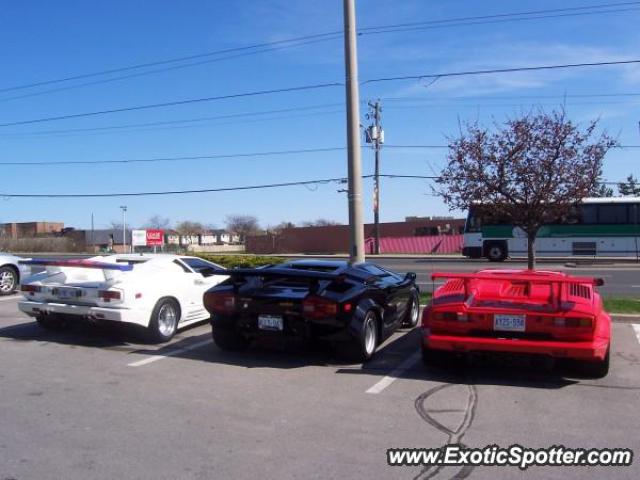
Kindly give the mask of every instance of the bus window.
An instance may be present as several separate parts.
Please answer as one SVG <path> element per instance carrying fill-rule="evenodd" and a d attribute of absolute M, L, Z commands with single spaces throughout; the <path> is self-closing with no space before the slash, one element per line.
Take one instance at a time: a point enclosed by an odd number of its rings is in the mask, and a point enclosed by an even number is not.
<path fill-rule="evenodd" d="M 467 219 L 465 223 L 465 227 L 464 232 L 467 233 L 477 233 L 481 231 L 482 222 L 480 217 L 478 214 L 478 210 L 475 206 L 470 207 Z"/>
<path fill-rule="evenodd" d="M 597 205 L 591 205 L 587 204 L 582 206 L 582 218 L 580 223 L 587 224 L 598 224 L 597 209 Z"/>
<path fill-rule="evenodd" d="M 600 224 L 628 224 L 627 208 L 627 204 L 612 204 L 610 205 L 600 205 L 598 215 Z"/>

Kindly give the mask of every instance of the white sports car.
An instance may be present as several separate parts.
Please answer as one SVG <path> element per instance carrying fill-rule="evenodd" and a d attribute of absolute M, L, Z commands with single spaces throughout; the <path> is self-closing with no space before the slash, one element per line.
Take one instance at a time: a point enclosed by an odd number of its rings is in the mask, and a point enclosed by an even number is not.
<path fill-rule="evenodd" d="M 203 295 L 205 291 L 226 279 L 226 275 L 215 274 L 223 267 L 199 258 L 165 254 L 118 254 L 79 260 L 34 259 L 21 261 L 23 265 L 45 267 L 45 271 L 24 278 L 21 284 L 21 290 L 25 298 L 18 305 L 21 311 L 33 317 L 45 328 L 53 329 L 62 327 L 69 318 L 112 321 L 136 324 L 147 328 L 152 339 L 161 342 L 170 340 L 178 328 L 208 319 L 209 315 L 203 305 Z"/>
<path fill-rule="evenodd" d="M 30 268 L 19 264 L 20 257 L 0 252 L 0 296 L 8 295 L 14 292 L 17 288 L 20 282 L 20 279 L 30 274 Z"/>

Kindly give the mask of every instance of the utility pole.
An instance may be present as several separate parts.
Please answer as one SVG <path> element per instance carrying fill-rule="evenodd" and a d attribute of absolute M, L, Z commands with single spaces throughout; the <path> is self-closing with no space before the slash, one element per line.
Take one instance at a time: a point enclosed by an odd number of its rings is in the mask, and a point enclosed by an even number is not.
<path fill-rule="evenodd" d="M 127 205 L 119 207 L 122 209 L 123 215 L 123 253 L 127 253 L 126 231 L 126 217 Z"/>
<path fill-rule="evenodd" d="M 361 168 L 359 94 L 357 44 L 355 0 L 344 0 L 344 27 L 347 118 L 348 179 L 348 197 L 350 237 L 350 263 L 360 263 L 365 260 L 364 251 L 364 233 L 362 211 L 362 177 Z"/>
<path fill-rule="evenodd" d="M 384 133 L 380 124 L 382 108 L 379 99 L 374 103 L 368 102 L 371 111 L 367 116 L 374 121 L 373 125 L 370 125 L 366 132 L 366 142 L 372 144 L 375 152 L 374 187 L 374 197 L 373 201 L 374 213 L 374 251 L 376 255 L 380 255 L 380 240 L 379 217 L 380 167 L 380 153 L 384 139 Z"/>

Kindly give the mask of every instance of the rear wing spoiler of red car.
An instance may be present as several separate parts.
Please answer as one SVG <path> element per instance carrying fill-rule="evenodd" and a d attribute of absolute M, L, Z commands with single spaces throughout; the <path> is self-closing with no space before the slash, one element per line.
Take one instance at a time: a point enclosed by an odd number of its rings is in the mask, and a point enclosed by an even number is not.
<path fill-rule="evenodd" d="M 566 284 L 578 285 L 601 286 L 604 284 L 603 279 L 590 277 L 577 277 L 553 275 L 528 274 L 524 273 L 519 274 L 501 273 L 496 273 L 492 274 L 486 273 L 445 273 L 437 272 L 432 275 L 432 279 L 459 279 L 464 281 L 464 295 L 465 301 L 469 301 L 469 282 L 472 280 L 484 280 L 498 282 L 505 282 L 531 284 L 561 285 Z M 553 287 L 550 292 L 550 296 L 548 300 L 550 305 L 556 308 L 563 302 L 563 289 L 558 288 L 556 293 Z"/>
<path fill-rule="evenodd" d="M 43 259 L 20 260 L 18 263 L 22 265 L 41 266 L 45 267 L 49 266 L 62 267 L 67 267 L 84 268 L 106 270 L 114 270 L 124 272 L 133 270 L 133 265 L 128 263 L 117 264 L 84 259 Z"/>
<path fill-rule="evenodd" d="M 479 280 L 508 281 L 522 282 L 544 284 L 556 283 L 557 284 L 586 284 L 596 286 L 601 286 L 605 284 L 603 278 L 585 277 L 575 277 L 530 275 L 522 274 L 516 275 L 507 273 L 487 274 L 461 273 L 450 273 L 436 272 L 431 275 L 433 280 L 440 278 L 453 279 L 461 279 L 465 281 L 465 285 L 470 280 Z"/>

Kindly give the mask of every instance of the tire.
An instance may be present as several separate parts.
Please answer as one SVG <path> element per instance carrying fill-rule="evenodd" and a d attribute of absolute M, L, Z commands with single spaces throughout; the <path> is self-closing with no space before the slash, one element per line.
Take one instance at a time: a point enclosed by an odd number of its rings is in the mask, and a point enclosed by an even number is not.
<path fill-rule="evenodd" d="M 349 356 L 356 362 L 366 362 L 373 357 L 379 341 L 378 318 L 374 310 L 368 310 L 365 315 L 359 335 L 354 341 L 351 347 Z"/>
<path fill-rule="evenodd" d="M 604 360 L 593 362 L 583 362 L 580 366 L 581 373 L 586 375 L 591 378 L 603 378 L 608 374 L 610 365 L 610 347 L 608 347 Z"/>
<path fill-rule="evenodd" d="M 63 317 L 58 315 L 52 314 L 47 315 L 38 315 L 36 318 L 36 322 L 43 328 L 47 330 L 54 331 L 59 331 L 64 329 L 69 325 Z"/>
<path fill-rule="evenodd" d="M 168 342 L 176 333 L 180 317 L 180 308 L 178 303 L 174 299 L 168 298 L 163 298 L 158 301 L 153 310 L 151 315 L 149 324 L 147 328 L 149 338 L 156 343 L 161 343 Z"/>
<path fill-rule="evenodd" d="M 0 296 L 4 296 L 12 294 L 18 286 L 19 280 L 19 276 L 18 272 L 14 267 L 10 266 L 4 266 L 0 268 Z"/>
<path fill-rule="evenodd" d="M 420 308 L 418 292 L 413 292 L 409 307 L 401 326 L 408 328 L 413 328 L 417 326 L 419 319 Z"/>
<path fill-rule="evenodd" d="M 485 254 L 487 259 L 492 262 L 500 262 L 504 261 L 507 257 L 507 251 L 506 246 L 502 243 L 489 243 L 485 248 Z"/>
<path fill-rule="evenodd" d="M 212 335 L 214 342 L 221 350 L 228 351 L 238 351 L 247 350 L 250 341 L 240 334 L 233 328 L 215 325 L 216 326 L 212 326 Z"/>

